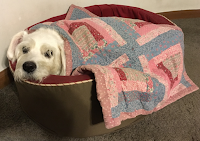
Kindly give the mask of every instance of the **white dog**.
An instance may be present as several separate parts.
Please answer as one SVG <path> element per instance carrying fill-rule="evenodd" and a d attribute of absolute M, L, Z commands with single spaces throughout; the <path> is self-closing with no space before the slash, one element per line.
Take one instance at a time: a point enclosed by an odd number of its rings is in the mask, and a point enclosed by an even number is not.
<path fill-rule="evenodd" d="M 21 79 L 25 79 L 37 80 L 41 82 L 43 79 L 49 75 L 65 75 L 66 73 L 66 62 L 64 50 L 64 42 L 63 40 L 57 32 L 51 29 L 44 28 L 40 28 L 34 32 L 29 34 L 25 31 L 22 31 L 16 34 L 12 39 L 10 45 L 8 49 L 7 54 L 8 59 L 12 61 L 13 62 L 17 61 L 16 68 L 14 73 L 14 77 L 16 81 L 20 81 Z"/>

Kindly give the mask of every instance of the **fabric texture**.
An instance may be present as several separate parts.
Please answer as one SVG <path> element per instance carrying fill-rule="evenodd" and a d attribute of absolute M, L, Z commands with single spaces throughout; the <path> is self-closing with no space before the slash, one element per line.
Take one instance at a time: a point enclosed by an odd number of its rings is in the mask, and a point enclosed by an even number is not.
<path fill-rule="evenodd" d="M 169 24 L 157 24 L 137 19 L 133 19 L 114 17 L 98 17 L 87 10 L 78 6 L 72 5 L 69 10 L 65 20 L 55 22 L 46 24 L 38 24 L 32 27 L 30 30 L 35 30 L 41 27 L 55 29 L 65 40 L 65 46 L 67 66 L 67 75 L 77 76 L 83 74 L 94 73 L 96 84 L 97 97 L 101 105 L 106 128 L 110 129 L 121 124 L 121 121 L 141 115 L 146 115 L 156 111 L 162 108 L 184 96 L 198 89 L 198 88 L 190 79 L 185 71 L 184 64 L 184 36 L 182 31 L 178 26 Z"/>

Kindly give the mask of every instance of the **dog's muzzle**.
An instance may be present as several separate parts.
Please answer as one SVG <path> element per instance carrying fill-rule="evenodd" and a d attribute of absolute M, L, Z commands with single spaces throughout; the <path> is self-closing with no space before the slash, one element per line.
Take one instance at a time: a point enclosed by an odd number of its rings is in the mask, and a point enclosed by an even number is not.
<path fill-rule="evenodd" d="M 27 72 L 27 73 L 31 73 L 35 71 L 37 67 L 35 63 L 31 61 L 28 61 L 24 63 L 23 66 L 23 70 Z"/>

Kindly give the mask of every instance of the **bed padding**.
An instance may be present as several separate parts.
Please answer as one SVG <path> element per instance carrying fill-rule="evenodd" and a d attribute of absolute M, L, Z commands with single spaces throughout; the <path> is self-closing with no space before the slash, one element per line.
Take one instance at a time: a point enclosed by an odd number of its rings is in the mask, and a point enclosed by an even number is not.
<path fill-rule="evenodd" d="M 84 137 L 98 135 L 111 132 L 128 125 L 132 122 L 136 121 L 145 115 L 156 111 L 164 107 L 182 97 L 198 89 L 198 87 L 190 80 L 185 71 L 183 58 L 184 50 L 183 35 L 181 29 L 169 20 L 162 16 L 139 8 L 119 5 L 97 5 L 84 8 L 72 5 L 67 13 L 41 22 L 27 28 L 27 30 L 35 30 L 41 27 L 52 28 L 48 25 L 42 24 L 45 22 L 52 22 L 53 29 L 58 29 L 60 34 L 64 36 L 59 28 L 64 24 L 69 25 L 69 38 L 67 38 L 70 47 L 76 39 L 69 40 L 81 31 L 77 30 L 79 26 L 83 30 L 89 30 L 94 37 L 93 42 L 95 47 L 97 46 L 99 50 L 95 49 L 88 54 L 80 49 L 81 44 L 75 43 L 81 51 L 73 50 L 72 47 L 70 52 L 66 51 L 67 59 L 67 76 L 58 76 L 52 75 L 47 77 L 40 83 L 28 80 L 24 80 L 16 83 L 19 94 L 19 99 L 23 109 L 31 119 L 43 127 L 50 131 L 60 135 L 78 137 Z M 113 24 L 109 21 L 116 21 L 116 24 L 125 22 L 128 26 L 126 32 L 131 31 L 129 35 L 135 42 L 131 54 L 128 50 L 124 53 L 118 49 L 120 46 L 124 52 L 127 48 L 126 44 L 130 37 L 120 34 L 124 38 L 121 38 L 117 32 L 108 27 Z M 95 57 L 95 53 L 103 56 L 108 55 L 109 50 L 113 52 L 112 49 L 115 41 L 117 42 L 116 46 L 118 51 L 114 57 L 112 56 L 107 60 L 102 63 L 98 61 L 104 58 L 96 59 L 99 65 L 95 66 L 92 59 L 88 61 L 90 58 Z M 113 39 L 109 38 L 104 38 L 100 33 L 89 24 L 91 21 L 101 25 L 106 21 L 109 26 L 105 25 Z M 11 72 L 14 72 L 16 63 L 10 63 Z M 131 18 L 140 20 L 132 21 L 116 17 Z M 104 53 L 104 47 L 109 45 L 112 48 Z M 66 21 L 58 21 L 63 19 L 68 20 L 77 20 L 80 22 Z M 98 23 L 94 18 L 99 16 L 105 18 L 98 18 Z M 109 88 L 110 85 L 116 86 L 116 89 Z M 92 17 L 92 19 L 80 20 L 79 19 Z M 163 39 L 166 32 L 167 42 Z M 109 19 L 110 16 L 115 16 L 115 18 Z M 119 84 L 111 84 L 112 81 Z M 116 27 L 111 28 L 123 30 Z M 92 72 L 88 74 L 85 70 Z M 78 37 L 76 41 L 81 41 Z M 147 42 L 149 45 L 145 49 Z M 131 96 L 136 96 L 136 98 L 131 98 Z M 112 40 L 113 45 L 109 44 Z M 145 29 L 141 30 L 144 25 Z M 103 88 L 104 84 L 107 89 Z M 159 40 L 155 37 L 159 36 Z M 120 90 L 121 84 L 123 88 Z M 132 33 L 133 29 L 136 32 Z M 102 32 L 103 35 L 107 32 Z M 132 93 L 135 95 L 128 95 Z M 74 33 L 75 29 L 77 33 Z"/>

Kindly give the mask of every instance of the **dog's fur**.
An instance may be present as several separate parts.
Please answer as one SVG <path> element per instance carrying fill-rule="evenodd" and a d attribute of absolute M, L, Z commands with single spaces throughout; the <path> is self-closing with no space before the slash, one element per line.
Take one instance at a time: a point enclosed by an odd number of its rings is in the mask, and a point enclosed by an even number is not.
<path fill-rule="evenodd" d="M 41 82 L 43 79 L 49 75 L 65 75 L 66 73 L 66 63 L 64 47 L 64 42 L 63 40 L 56 31 L 52 30 L 53 29 L 40 28 L 34 32 L 29 34 L 25 31 L 22 31 L 16 34 L 12 39 L 10 45 L 8 49 L 7 54 L 8 59 L 12 61 L 13 62 L 17 61 L 16 68 L 14 73 L 14 77 L 16 81 L 20 81 L 22 79 L 26 79 L 37 80 Z"/>

